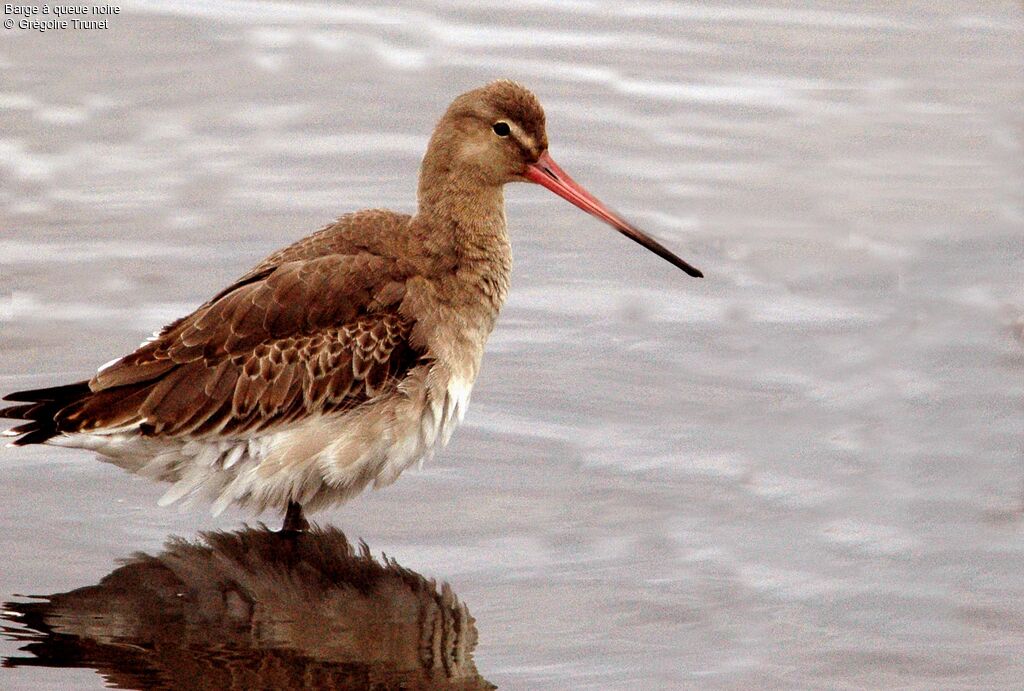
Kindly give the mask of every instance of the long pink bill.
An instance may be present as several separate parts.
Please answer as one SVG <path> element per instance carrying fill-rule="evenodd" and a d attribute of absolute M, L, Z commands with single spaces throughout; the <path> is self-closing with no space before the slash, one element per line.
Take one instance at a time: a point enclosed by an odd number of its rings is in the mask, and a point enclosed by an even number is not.
<path fill-rule="evenodd" d="M 674 265 L 692 277 L 703 277 L 703 273 L 676 255 L 656 240 L 627 222 L 612 211 L 575 181 L 556 164 L 546 150 L 535 163 L 527 166 L 525 176 L 529 180 L 545 187 L 590 214 L 606 222 L 621 233 Z"/>

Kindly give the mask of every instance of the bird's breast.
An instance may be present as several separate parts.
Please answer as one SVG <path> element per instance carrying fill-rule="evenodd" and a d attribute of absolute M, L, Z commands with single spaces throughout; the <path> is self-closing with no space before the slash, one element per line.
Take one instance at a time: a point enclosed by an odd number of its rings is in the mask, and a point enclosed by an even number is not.
<path fill-rule="evenodd" d="M 415 321 L 413 340 L 424 348 L 426 356 L 432 361 L 442 364 L 453 379 L 473 382 L 477 375 L 487 340 L 494 327 L 507 291 L 507 277 L 479 274 L 465 270 L 439 280 L 416 278 L 409 281 L 402 312 Z"/>

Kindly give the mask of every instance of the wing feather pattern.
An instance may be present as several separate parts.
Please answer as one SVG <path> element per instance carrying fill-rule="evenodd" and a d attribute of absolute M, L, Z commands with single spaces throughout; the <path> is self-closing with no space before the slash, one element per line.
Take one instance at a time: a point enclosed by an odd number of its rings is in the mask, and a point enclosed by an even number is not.
<path fill-rule="evenodd" d="M 413 322 L 397 310 L 405 292 L 405 277 L 395 260 L 342 241 L 326 230 L 276 254 L 191 314 L 168 325 L 150 342 L 98 372 L 92 380 L 62 387 L 14 393 L 6 398 L 22 404 L 0 410 L 0 415 L 30 422 L 10 431 L 24 435 L 14 443 L 37 443 L 62 432 L 98 432 L 135 426 L 143 435 L 186 438 L 231 437 L 269 429 L 306 416 L 345 410 L 392 389 L 425 353 L 409 344 Z"/>

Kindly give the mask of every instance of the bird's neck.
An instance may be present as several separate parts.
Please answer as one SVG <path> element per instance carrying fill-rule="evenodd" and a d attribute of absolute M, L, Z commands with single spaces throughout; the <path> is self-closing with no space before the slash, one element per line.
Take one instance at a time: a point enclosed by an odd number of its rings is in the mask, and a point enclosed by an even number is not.
<path fill-rule="evenodd" d="M 463 318 L 468 319 L 485 338 L 490 331 L 507 294 L 511 269 L 511 252 L 506 227 L 502 186 L 477 184 L 468 184 L 464 178 L 433 175 L 428 186 L 421 183 L 419 193 L 419 209 L 411 224 L 412 232 L 416 234 L 425 261 L 434 267 L 433 275 L 439 292 L 450 305 L 458 307 Z"/>
<path fill-rule="evenodd" d="M 475 379 L 484 346 L 507 294 L 511 267 L 511 253 L 506 228 L 502 187 L 453 169 L 451 157 L 442 154 L 445 147 L 432 144 L 424 159 L 418 192 L 419 209 L 409 224 L 409 240 L 415 251 L 408 253 L 419 266 L 419 277 L 410 282 L 410 293 L 406 299 L 415 314 L 432 315 L 418 323 L 422 336 L 435 358 L 461 380 L 471 382 Z"/>
<path fill-rule="evenodd" d="M 453 260 L 453 268 L 466 269 L 472 266 L 484 271 L 489 270 L 507 274 L 510 267 L 510 249 L 506 225 L 503 190 L 501 185 L 488 184 L 458 175 L 447 169 L 429 169 L 425 161 L 418 193 L 419 207 L 413 223 L 421 235 L 422 242 L 430 249 Z"/>

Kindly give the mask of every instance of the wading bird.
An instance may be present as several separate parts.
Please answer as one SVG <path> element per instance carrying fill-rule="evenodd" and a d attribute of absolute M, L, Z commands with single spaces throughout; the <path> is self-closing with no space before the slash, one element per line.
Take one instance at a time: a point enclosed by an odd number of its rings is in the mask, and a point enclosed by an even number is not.
<path fill-rule="evenodd" d="M 0 410 L 0 416 L 25 421 L 6 432 L 15 445 L 46 444 L 89 449 L 128 471 L 172 484 L 161 505 L 200 495 L 212 500 L 215 513 L 230 505 L 285 511 L 284 530 L 305 529 L 303 509 L 314 510 L 348 499 L 369 485 L 385 486 L 438 445 L 445 444 L 466 410 L 488 337 L 508 291 L 511 259 L 504 209 L 503 185 L 528 181 L 542 185 L 688 273 L 703 275 L 656 241 L 621 218 L 568 176 L 549 156 L 544 112 L 536 96 L 520 85 L 503 79 L 457 97 L 435 127 L 420 169 L 417 212 L 412 216 L 382 209 L 356 212 L 273 254 L 192 313 L 169 324 L 135 351 L 100 368 L 92 379 L 57 387 L 10 393 L 5 399 L 19 404 Z"/>

